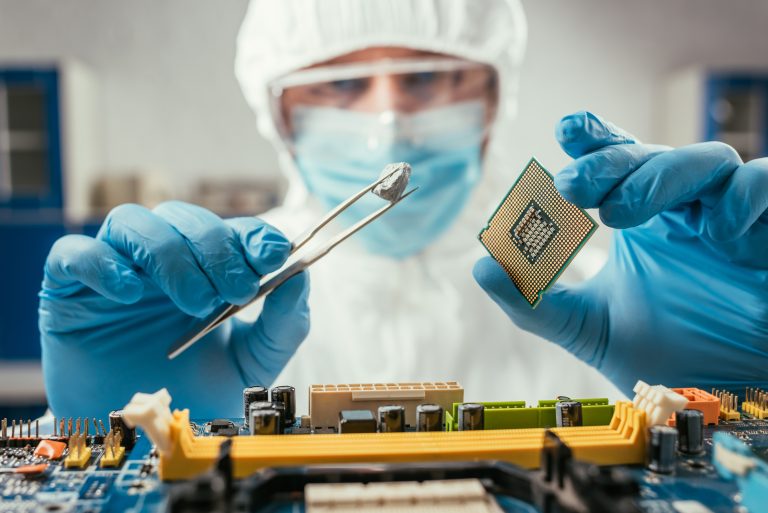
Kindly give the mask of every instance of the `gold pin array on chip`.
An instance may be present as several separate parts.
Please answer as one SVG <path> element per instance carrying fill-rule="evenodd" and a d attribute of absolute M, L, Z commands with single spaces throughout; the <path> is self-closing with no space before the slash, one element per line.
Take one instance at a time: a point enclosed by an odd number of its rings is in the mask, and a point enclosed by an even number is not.
<path fill-rule="evenodd" d="M 535 308 L 543 294 L 557 279 L 577 253 L 597 228 L 597 223 L 583 210 L 569 202 L 557 191 L 552 175 L 533 157 L 479 235 L 479 239 L 493 257 L 505 270 L 527 301 Z"/>

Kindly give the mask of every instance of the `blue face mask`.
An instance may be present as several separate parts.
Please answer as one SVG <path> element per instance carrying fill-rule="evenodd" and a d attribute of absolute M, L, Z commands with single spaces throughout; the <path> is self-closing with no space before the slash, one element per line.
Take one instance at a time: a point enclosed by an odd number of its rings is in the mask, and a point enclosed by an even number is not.
<path fill-rule="evenodd" d="M 408 162 L 413 167 L 408 189 L 418 186 L 419 190 L 362 230 L 355 236 L 370 252 L 395 258 L 404 258 L 419 252 L 449 228 L 462 210 L 480 177 L 481 148 L 485 134 L 485 110 L 483 101 L 472 101 L 406 115 L 385 112 L 375 114 L 323 107 L 296 107 L 292 117 L 294 155 L 300 172 L 310 192 L 329 210 L 376 179 L 385 165 L 394 162 Z M 369 193 L 342 214 L 341 220 L 348 226 L 385 204 L 383 200 Z"/>

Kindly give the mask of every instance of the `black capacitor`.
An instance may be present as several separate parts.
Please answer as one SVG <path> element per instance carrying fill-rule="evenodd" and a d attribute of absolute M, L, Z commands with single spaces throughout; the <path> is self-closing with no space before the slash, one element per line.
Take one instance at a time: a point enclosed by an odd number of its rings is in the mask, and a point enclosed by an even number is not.
<path fill-rule="evenodd" d="M 463 403 L 458 405 L 458 431 L 480 430 L 484 430 L 484 406 L 477 403 Z"/>
<path fill-rule="evenodd" d="M 296 419 L 296 395 L 295 388 L 291 386 L 278 386 L 271 389 L 271 401 L 274 403 L 283 403 L 285 411 L 284 422 L 286 427 L 294 424 Z"/>
<path fill-rule="evenodd" d="M 215 419 L 210 422 L 210 432 L 213 434 L 218 434 L 220 431 L 229 429 L 234 427 L 233 423 L 227 419 Z"/>
<path fill-rule="evenodd" d="M 123 410 L 116 410 L 109 413 L 109 421 L 110 431 L 121 431 L 122 438 L 121 445 L 127 449 L 131 449 L 134 445 L 136 441 L 136 432 L 135 428 L 129 428 L 123 416 Z"/>
<path fill-rule="evenodd" d="M 582 411 L 582 402 L 568 400 L 566 401 L 559 401 L 555 404 L 556 422 L 557 427 L 565 427 L 582 426 L 583 424 Z"/>
<path fill-rule="evenodd" d="M 680 411 L 675 412 L 675 419 L 678 436 L 678 449 L 683 453 L 692 455 L 704 452 L 704 421 L 703 412 L 693 409 L 685 409 Z"/>
<path fill-rule="evenodd" d="M 401 432 L 405 431 L 405 408 L 400 405 L 387 405 L 378 408 L 378 422 L 379 432 Z"/>
<path fill-rule="evenodd" d="M 443 409 L 439 405 L 426 403 L 428 404 L 419 404 L 416 409 L 416 419 L 417 431 L 442 431 Z"/>
<path fill-rule="evenodd" d="M 239 426 L 232 426 L 218 431 L 217 435 L 222 436 L 230 437 L 239 436 Z"/>
<path fill-rule="evenodd" d="M 343 410 L 339 412 L 339 420 L 338 431 L 341 434 L 356 433 L 375 433 L 377 430 L 377 423 L 373 413 L 369 410 Z"/>
<path fill-rule="evenodd" d="M 231 421 L 227 419 L 215 419 L 210 422 L 210 430 L 211 434 L 222 436 L 226 436 L 230 437 L 239 435 L 239 426 L 237 426 Z"/>
<path fill-rule="evenodd" d="M 249 413 L 249 429 L 251 435 L 275 435 L 283 433 L 283 421 L 281 411 L 274 409 L 264 409 L 252 408 Z"/>
<path fill-rule="evenodd" d="M 649 430 L 647 449 L 647 466 L 651 471 L 659 473 L 670 473 L 674 470 L 676 454 L 677 436 L 677 429 L 664 425 L 651 426 Z"/>
<path fill-rule="evenodd" d="M 250 404 L 254 402 L 265 402 L 269 401 L 269 393 L 267 387 L 257 386 L 243 388 L 243 403 L 244 425 L 248 427 L 249 418 Z"/>

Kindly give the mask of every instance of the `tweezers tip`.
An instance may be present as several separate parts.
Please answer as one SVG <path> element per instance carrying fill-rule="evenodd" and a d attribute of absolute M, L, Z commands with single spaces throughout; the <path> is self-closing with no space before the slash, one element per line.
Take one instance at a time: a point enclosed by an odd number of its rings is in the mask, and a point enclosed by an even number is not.
<path fill-rule="evenodd" d="M 415 186 L 414 188 L 402 194 L 395 203 L 400 201 L 414 192 L 419 189 L 419 186 Z"/>

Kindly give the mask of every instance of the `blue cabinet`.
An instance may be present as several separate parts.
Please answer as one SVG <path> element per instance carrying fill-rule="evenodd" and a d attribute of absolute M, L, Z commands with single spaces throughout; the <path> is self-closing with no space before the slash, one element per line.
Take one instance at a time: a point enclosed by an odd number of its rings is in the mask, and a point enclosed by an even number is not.
<path fill-rule="evenodd" d="M 54 241 L 65 234 L 66 230 L 62 222 L 49 224 L 33 223 L 0 223 L 0 291 L 3 291 L 0 307 L 0 360 L 27 360 L 40 358 L 39 336 L 37 326 L 37 296 L 42 278 L 43 265 L 47 254 Z"/>
<path fill-rule="evenodd" d="M 44 411 L 45 400 L 40 367 L 40 347 L 38 325 L 38 296 L 46 257 L 54 241 L 67 233 L 91 231 L 93 227 L 83 225 L 89 213 L 88 186 L 98 167 L 98 133 L 93 122 L 94 83 L 87 69 L 73 62 L 41 66 L 33 65 L 0 67 L 0 416 L 33 418 Z"/>
<path fill-rule="evenodd" d="M 42 266 L 52 243 L 66 232 L 63 211 L 60 109 L 60 81 L 59 70 L 55 68 L 0 68 L 0 360 L 35 360 L 40 358 L 39 337 L 37 327 L 37 295 L 42 275 Z"/>
<path fill-rule="evenodd" d="M 35 360 L 40 358 L 40 347 L 37 326 L 37 294 L 42 276 L 42 267 L 51 244 L 66 232 L 63 211 L 60 109 L 60 71 L 55 67 L 37 68 L 0 68 L 0 360 Z"/>

